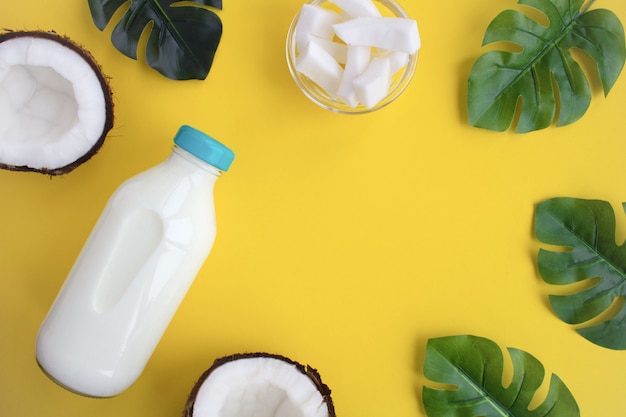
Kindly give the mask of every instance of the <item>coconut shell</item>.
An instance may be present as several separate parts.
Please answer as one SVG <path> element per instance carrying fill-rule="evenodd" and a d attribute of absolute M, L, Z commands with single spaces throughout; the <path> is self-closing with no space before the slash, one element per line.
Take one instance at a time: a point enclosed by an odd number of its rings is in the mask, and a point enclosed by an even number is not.
<path fill-rule="evenodd" d="M 193 417 L 194 406 L 199 390 L 203 384 L 216 369 L 223 365 L 237 360 L 255 358 L 269 358 L 283 361 L 296 367 L 300 372 L 311 380 L 321 394 L 328 409 L 328 413 L 329 417 L 334 417 L 336 416 L 330 388 L 322 382 L 321 376 L 317 370 L 308 365 L 303 365 L 282 355 L 260 352 L 254 353 L 240 353 L 216 359 L 210 367 L 201 375 L 193 387 L 184 408 L 183 417 Z"/>
<path fill-rule="evenodd" d="M 113 96 L 108 77 L 103 72 L 101 67 L 90 52 L 66 36 L 60 35 L 53 31 L 43 31 L 39 30 L 27 31 L 9 31 L 0 34 L 0 43 L 17 38 L 23 37 L 40 38 L 54 41 L 75 52 L 90 66 L 97 78 L 100 84 L 105 103 L 105 122 L 103 126 L 102 131 L 98 139 L 88 151 L 76 160 L 62 167 L 46 168 L 35 168 L 27 166 L 19 166 L 11 165 L 0 162 L 0 169 L 15 171 L 37 172 L 43 174 L 53 176 L 65 174 L 69 173 L 92 157 L 99 151 L 114 123 L 114 108 L 112 96 Z"/>

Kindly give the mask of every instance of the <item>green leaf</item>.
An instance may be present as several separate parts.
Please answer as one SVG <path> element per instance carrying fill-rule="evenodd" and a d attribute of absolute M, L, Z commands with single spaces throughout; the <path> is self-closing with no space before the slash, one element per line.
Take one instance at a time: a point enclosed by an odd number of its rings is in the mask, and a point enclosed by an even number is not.
<path fill-rule="evenodd" d="M 502 350 L 493 342 L 484 338 L 466 335 L 430 339 L 427 344 L 424 365 L 424 375 L 433 382 L 454 386 L 448 389 L 423 386 L 423 401 L 428 417 L 576 417 L 580 415 L 578 405 L 569 390 L 556 375 L 552 374 L 548 393 L 544 401 L 536 407 L 531 401 L 544 380 L 545 372 L 541 363 L 531 355 L 518 349 L 508 348 L 514 370 L 512 380 L 506 387 L 502 383 L 504 371 Z"/>
<path fill-rule="evenodd" d="M 148 65 L 167 77 L 176 80 L 205 79 L 211 68 L 222 34 L 222 23 L 218 15 L 204 6 L 222 9 L 222 0 L 199 0 L 185 1 L 163 0 L 94 0 L 89 0 L 89 5 L 94 23 L 102 31 L 112 19 L 117 10 L 123 7 L 128 7 L 113 30 L 111 39 L 114 46 L 126 56 L 137 60 L 137 49 L 142 34 L 146 28 L 150 28 L 145 54 Z"/>
<path fill-rule="evenodd" d="M 626 349 L 626 309 L 623 300 L 626 295 L 626 246 L 616 244 L 616 224 L 614 211 L 609 203 L 604 201 L 569 198 L 555 198 L 539 203 L 536 208 L 535 229 L 537 238 L 544 243 L 566 247 L 567 251 L 540 249 L 538 256 L 538 269 L 543 280 L 550 284 L 565 286 L 585 281 L 591 285 L 570 294 L 550 296 L 550 302 L 557 316 L 568 324 L 580 324 L 596 318 L 617 306 L 618 312 L 598 324 L 593 324 L 577 329 L 581 335 L 596 344 L 608 348 L 622 350 Z"/>
<path fill-rule="evenodd" d="M 490 23 L 483 40 L 483 46 L 496 42 L 505 42 L 522 48 L 522 52 L 498 50 L 489 51 L 478 58 L 474 64 L 468 80 L 468 105 L 469 121 L 472 126 L 498 131 L 504 131 L 510 128 L 516 115 L 517 102 L 521 97 L 521 109 L 516 131 L 524 133 L 549 127 L 557 118 L 557 126 L 569 125 L 581 118 L 588 109 L 592 95 L 588 80 L 582 68 L 572 55 L 572 49 L 581 50 L 588 54 L 596 64 L 605 95 L 610 91 L 621 72 L 626 58 L 626 50 L 623 26 L 615 14 L 605 9 L 587 10 L 596 0 L 590 0 L 582 10 L 584 0 L 518 0 L 519 4 L 531 7 L 545 14 L 549 22 L 548 26 L 544 26 L 524 13 L 516 10 L 504 10 Z"/>

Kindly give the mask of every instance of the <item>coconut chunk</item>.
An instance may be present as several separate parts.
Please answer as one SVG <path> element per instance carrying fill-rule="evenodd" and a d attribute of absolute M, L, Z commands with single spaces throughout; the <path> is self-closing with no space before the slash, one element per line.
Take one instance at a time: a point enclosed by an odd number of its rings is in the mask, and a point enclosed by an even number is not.
<path fill-rule="evenodd" d="M 311 367 L 302 365 L 283 356 L 264 353 L 251 353 L 234 355 L 218 359 L 198 380 L 191 392 L 184 411 L 184 417 L 334 417 L 334 408 L 330 395 L 330 389 L 322 383 L 319 373 Z"/>
<path fill-rule="evenodd" d="M 354 109 L 359 103 L 353 84 L 354 80 L 365 71 L 369 64 L 371 59 L 371 48 L 364 46 L 349 46 L 348 48 L 346 65 L 343 74 L 338 90 L 337 96 L 343 101 Z"/>
<path fill-rule="evenodd" d="M 386 96 L 389 90 L 391 76 L 389 58 L 374 58 L 365 71 L 353 81 L 354 90 L 359 101 L 367 107 L 372 107 Z"/>
<path fill-rule="evenodd" d="M 53 32 L 8 32 L 0 35 L 0 168 L 24 171 L 33 171 L 53 175 L 68 173 L 96 153 L 113 124 L 113 108 L 110 91 L 106 79 L 91 56 L 71 41 Z"/>
<path fill-rule="evenodd" d="M 348 15 L 351 17 L 376 17 L 381 16 L 380 12 L 373 2 L 370 0 L 328 0 L 333 3 L 341 9 Z"/>
<path fill-rule="evenodd" d="M 390 70 L 391 74 L 395 73 L 406 66 L 409 61 L 409 54 L 405 52 L 395 51 L 391 51 L 387 56 L 389 59 L 390 66 Z"/>
<path fill-rule="evenodd" d="M 309 78 L 317 84 L 329 94 L 336 95 L 343 72 L 341 65 L 323 48 L 315 42 L 309 42 L 303 49 L 296 60 L 296 70 Z"/>
<path fill-rule="evenodd" d="M 305 48 L 309 41 L 310 36 L 315 36 L 324 39 L 330 39 L 334 36 L 333 25 L 342 21 L 341 15 L 331 10 L 318 6 L 310 4 L 304 4 L 301 9 L 298 21 L 295 29 L 296 37 L 296 45 L 298 49 Z"/>
<path fill-rule="evenodd" d="M 337 36 L 347 44 L 350 45 L 369 46 L 388 50 L 399 51 L 411 54 L 415 53 L 420 47 L 420 39 L 416 20 L 411 19 L 395 17 L 363 17 L 353 19 L 340 23 L 334 24 L 333 28 Z"/>
<path fill-rule="evenodd" d="M 338 63 L 342 64 L 346 64 L 347 54 L 347 45 L 343 43 L 336 42 L 328 39 L 321 38 L 314 36 L 310 36 L 310 41 L 316 43 L 328 52 Z"/>

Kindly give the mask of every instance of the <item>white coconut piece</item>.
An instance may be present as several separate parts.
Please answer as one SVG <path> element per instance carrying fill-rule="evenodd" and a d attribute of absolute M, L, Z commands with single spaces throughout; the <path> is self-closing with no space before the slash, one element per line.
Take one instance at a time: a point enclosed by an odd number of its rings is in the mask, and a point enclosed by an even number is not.
<path fill-rule="evenodd" d="M 392 51 L 386 55 L 389 59 L 390 67 L 390 72 L 392 75 L 402 69 L 408 64 L 409 60 L 409 54 L 405 52 L 396 51 Z"/>
<path fill-rule="evenodd" d="M 309 40 L 316 43 L 328 52 L 338 63 L 342 64 L 346 64 L 348 46 L 346 44 L 337 42 L 327 39 L 317 37 L 312 35 Z"/>
<path fill-rule="evenodd" d="M 0 35 L 0 167 L 13 170 L 34 171 L 52 175 L 67 173 L 92 156 L 99 148 L 112 125 L 112 109 L 111 94 L 106 81 L 91 56 L 67 39 L 50 32 L 9 32 Z"/>
<path fill-rule="evenodd" d="M 371 48 L 364 46 L 349 46 L 347 52 L 347 58 L 345 67 L 341 81 L 337 93 L 338 98 L 353 108 L 357 107 L 359 103 L 353 84 L 354 79 L 363 73 L 370 63 L 371 57 Z"/>
<path fill-rule="evenodd" d="M 359 101 L 365 106 L 369 108 L 374 106 L 384 98 L 389 93 L 391 75 L 390 70 L 390 63 L 388 57 L 382 58 L 375 58 L 371 61 L 366 70 L 353 81 L 354 90 Z"/>
<path fill-rule="evenodd" d="M 388 57 L 390 64 L 390 69 L 392 76 L 397 72 L 405 67 L 409 63 L 410 57 L 408 53 L 397 51 L 389 51 L 378 49 L 372 54 L 372 58 L 379 58 Z M 417 55 L 417 51 L 415 55 Z"/>
<path fill-rule="evenodd" d="M 409 54 L 398 51 L 393 52 L 389 57 L 390 61 L 390 67 L 392 74 L 394 74 L 399 71 L 405 68 L 410 62 L 410 58 Z M 416 51 L 414 55 L 419 54 Z"/>
<path fill-rule="evenodd" d="M 413 19 L 394 17 L 361 17 L 334 24 L 333 28 L 337 36 L 348 45 L 369 46 L 388 50 L 399 51 L 411 54 L 415 53 L 420 47 L 420 39 L 417 22 Z"/>
<path fill-rule="evenodd" d="M 200 378 L 192 390 L 185 408 L 184 417 L 334 417 L 334 409 L 328 387 L 322 383 L 319 374 L 315 369 L 300 364 L 282 356 L 259 353 L 235 355 L 217 360 Z"/>
<path fill-rule="evenodd" d="M 380 12 L 373 2 L 370 0 L 328 0 L 333 3 L 349 16 L 353 18 L 358 17 L 376 17 L 381 16 Z"/>
<path fill-rule="evenodd" d="M 303 49 L 297 58 L 295 67 L 297 71 L 308 77 L 317 84 L 329 94 L 334 97 L 336 96 L 340 81 L 343 73 L 343 69 L 339 63 L 323 48 L 318 44 L 314 42 L 309 42 Z"/>
<path fill-rule="evenodd" d="M 301 8 L 295 30 L 296 46 L 299 50 L 303 49 L 309 42 L 310 36 L 315 36 L 324 39 L 330 39 L 334 36 L 333 25 L 342 21 L 341 17 L 338 13 L 323 7 L 311 4 L 304 4 Z"/>

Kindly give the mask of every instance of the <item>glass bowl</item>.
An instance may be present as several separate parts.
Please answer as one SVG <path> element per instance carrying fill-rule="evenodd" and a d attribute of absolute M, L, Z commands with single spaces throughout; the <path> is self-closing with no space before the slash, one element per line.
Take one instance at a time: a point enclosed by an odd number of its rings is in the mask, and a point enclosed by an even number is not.
<path fill-rule="evenodd" d="M 296 43 L 295 29 L 300 15 L 300 10 L 294 18 L 289 28 L 286 41 L 286 57 L 289 70 L 294 81 L 301 91 L 315 104 L 325 109 L 342 114 L 358 114 L 369 113 L 380 109 L 390 104 L 404 91 L 411 81 L 415 72 L 419 51 L 409 56 L 408 64 L 392 76 L 389 92 L 385 97 L 372 107 L 367 107 L 361 104 L 354 108 L 330 95 L 309 78 L 296 70 L 296 61 L 298 54 Z M 384 16 L 410 18 L 405 10 L 394 0 L 372 0 Z M 307 4 L 321 6 L 329 0 L 309 0 Z"/>

